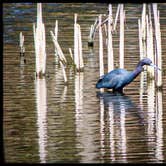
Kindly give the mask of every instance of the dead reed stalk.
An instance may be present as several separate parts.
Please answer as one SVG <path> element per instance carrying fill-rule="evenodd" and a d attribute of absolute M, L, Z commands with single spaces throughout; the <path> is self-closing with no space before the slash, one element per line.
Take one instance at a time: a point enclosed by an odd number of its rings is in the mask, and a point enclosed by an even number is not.
<path fill-rule="evenodd" d="M 46 46 L 45 31 L 45 27 L 43 22 L 42 21 L 42 5 L 41 3 L 37 3 L 37 25 L 36 27 L 34 23 L 33 26 L 34 40 L 35 46 L 36 62 L 36 76 L 39 76 L 40 77 L 45 74 L 46 70 Z"/>

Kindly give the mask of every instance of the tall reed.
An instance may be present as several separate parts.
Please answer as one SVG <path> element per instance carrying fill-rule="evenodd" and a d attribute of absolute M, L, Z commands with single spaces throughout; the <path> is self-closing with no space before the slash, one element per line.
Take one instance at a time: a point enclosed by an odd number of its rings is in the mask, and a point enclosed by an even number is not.
<path fill-rule="evenodd" d="M 41 3 L 37 3 L 37 24 L 36 26 L 34 22 L 33 27 L 34 39 L 35 47 L 36 63 L 36 76 L 39 76 L 40 77 L 45 74 L 46 70 L 46 46 L 45 31 L 45 27 L 43 22 L 42 21 L 42 5 Z"/>

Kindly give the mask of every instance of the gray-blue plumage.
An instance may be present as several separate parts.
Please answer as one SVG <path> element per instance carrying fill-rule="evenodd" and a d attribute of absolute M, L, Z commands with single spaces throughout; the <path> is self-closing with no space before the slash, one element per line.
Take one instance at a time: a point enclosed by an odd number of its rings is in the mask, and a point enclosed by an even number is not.
<path fill-rule="evenodd" d="M 143 66 L 146 65 L 152 66 L 157 68 L 156 66 L 152 64 L 152 61 L 148 58 L 144 58 L 138 63 L 134 71 L 128 71 L 124 69 L 115 69 L 104 75 L 99 79 L 96 85 L 96 88 L 104 88 L 113 89 L 113 91 L 117 91 L 122 92 L 124 87 L 128 84 L 132 82 L 143 70 Z"/>

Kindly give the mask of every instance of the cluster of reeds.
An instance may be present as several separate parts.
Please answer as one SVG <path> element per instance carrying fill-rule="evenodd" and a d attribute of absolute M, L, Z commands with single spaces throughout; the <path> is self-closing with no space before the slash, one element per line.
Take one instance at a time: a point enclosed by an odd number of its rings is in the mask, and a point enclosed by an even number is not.
<path fill-rule="evenodd" d="M 36 76 L 39 76 L 39 78 L 45 74 L 46 70 L 46 49 L 45 30 L 44 24 L 42 21 L 42 5 L 41 3 L 37 3 L 37 24 L 35 27 L 35 23 L 33 24 L 34 40 L 35 47 L 36 61 Z M 77 14 L 75 14 L 74 17 L 74 56 L 73 56 L 71 48 L 69 48 L 69 52 L 74 63 L 76 68 L 76 71 L 79 72 L 83 71 L 84 67 L 82 51 L 82 47 L 81 30 L 80 26 L 77 22 Z M 67 83 L 67 79 L 66 70 L 67 61 L 60 46 L 58 42 L 58 20 L 56 20 L 55 25 L 54 31 L 55 32 L 51 31 L 50 32 L 55 48 L 55 58 L 56 56 L 58 60 L 62 69 L 65 84 Z"/>
<path fill-rule="evenodd" d="M 94 25 L 91 25 L 89 38 L 88 45 L 93 46 L 95 36 L 97 29 L 99 33 L 99 52 L 100 74 L 101 77 L 104 73 L 103 52 L 103 35 L 102 33 L 103 25 L 105 30 L 107 38 L 106 42 L 107 48 L 108 72 L 114 69 L 113 43 L 113 33 L 116 32 L 116 28 L 118 20 L 118 15 L 120 20 L 120 27 L 119 31 L 120 35 L 119 42 L 119 67 L 124 69 L 124 27 L 125 15 L 124 4 L 118 4 L 117 9 L 115 20 L 113 20 L 112 7 L 109 3 L 108 10 L 109 8 L 109 13 L 107 17 L 103 22 L 101 14 L 96 19 Z M 139 32 L 139 38 L 140 58 L 146 57 L 146 56 L 150 58 L 159 68 L 162 68 L 161 49 L 161 40 L 160 23 L 160 19 L 159 12 L 157 8 L 157 4 L 149 4 L 148 7 L 149 11 L 146 15 L 146 4 L 143 4 L 142 17 L 138 20 Z M 36 59 L 36 75 L 40 77 L 45 74 L 46 70 L 46 50 L 45 27 L 42 21 L 42 4 L 37 2 L 37 24 L 33 24 L 34 39 Z M 83 71 L 84 67 L 83 57 L 82 52 L 82 43 L 81 30 L 80 26 L 77 22 L 77 14 L 74 14 L 74 56 L 70 47 L 69 52 L 73 61 L 75 65 L 76 71 L 79 72 Z M 55 47 L 55 55 L 58 59 L 62 69 L 64 77 L 64 82 L 67 83 L 67 78 L 65 69 L 67 64 L 67 62 L 62 50 L 58 42 L 58 21 L 56 20 L 54 32 L 50 31 L 51 36 Z M 24 37 L 20 31 L 20 55 L 25 53 L 25 49 L 23 45 L 24 41 Z M 156 77 L 157 81 L 157 86 L 161 86 L 162 84 L 161 72 L 159 70 Z M 148 68 L 148 72 L 151 77 L 154 77 L 154 70 Z M 154 21 L 152 21 L 152 9 L 153 11 Z"/>
<path fill-rule="evenodd" d="M 103 21 L 102 20 L 102 15 L 99 15 L 98 19 L 96 19 L 94 25 L 91 25 L 90 33 L 89 38 L 88 44 L 91 43 L 92 47 L 97 29 L 99 32 L 99 59 L 100 75 L 101 77 L 104 73 L 103 54 L 103 43 L 102 26 L 107 24 L 107 34 L 106 32 L 107 39 L 107 43 L 106 41 L 107 48 L 108 72 L 114 69 L 113 43 L 112 41 L 113 33 L 116 32 L 116 28 L 118 20 L 118 15 L 119 17 L 120 21 L 119 37 L 120 35 L 119 42 L 119 66 L 120 68 L 124 68 L 124 32 L 125 14 L 124 5 L 120 3 L 117 7 L 117 11 L 116 13 L 115 20 L 113 20 L 112 13 L 112 6 L 113 5 L 109 4 L 109 13 L 107 18 Z M 146 12 L 146 4 L 143 4 L 142 17 L 138 20 L 139 30 L 139 41 L 140 55 L 140 59 L 147 57 L 151 59 L 153 63 L 161 69 L 162 68 L 161 49 L 161 38 L 159 12 L 157 9 L 157 4 L 148 4 L 148 8 L 149 10 L 147 15 Z M 157 85 L 159 88 L 162 84 L 161 71 L 157 71 L 157 77 L 156 75 Z M 152 68 L 148 68 L 148 72 L 151 79 L 152 78 L 154 77 L 154 69 Z M 154 21 L 152 21 L 152 20 L 152 11 L 153 9 Z M 155 36 L 155 38 L 152 37 Z M 96 25 L 97 22 L 97 27 Z M 153 29 L 154 26 L 154 31 Z"/>
<path fill-rule="evenodd" d="M 147 4 L 149 5 L 143 4 L 142 16 L 141 19 L 138 19 L 139 35 L 139 43 L 140 55 L 140 59 L 144 58 L 142 57 L 147 57 L 151 59 L 153 63 L 161 69 L 162 67 L 161 47 L 161 40 L 160 23 L 159 12 L 157 9 L 157 4 L 153 4 L 155 3 L 151 4 Z M 162 74 L 160 70 L 156 71 L 156 77 L 155 74 L 154 69 L 149 67 L 148 69 L 147 67 L 148 75 L 152 80 L 155 76 L 157 81 L 157 85 L 158 87 L 162 86 Z M 146 14 L 146 9 L 148 5 L 148 14 Z M 153 14 L 154 22 L 152 19 L 152 12 L 153 10 Z"/>
<path fill-rule="evenodd" d="M 113 19 L 112 10 L 112 6 L 110 3 L 108 9 L 109 9 L 109 13 L 108 16 L 103 22 L 102 19 L 102 15 L 99 15 L 98 20 L 98 24 L 95 30 L 95 32 L 97 28 L 99 32 L 99 61 L 100 71 L 100 75 L 101 77 L 104 73 L 103 55 L 103 41 L 102 28 L 104 24 L 105 26 L 105 31 L 107 35 L 107 52 L 108 68 L 108 72 L 114 69 L 114 64 L 113 47 L 113 34 L 116 30 L 117 21 L 118 19 L 118 15 L 120 18 L 120 27 L 119 34 L 120 32 L 119 47 L 119 65 L 122 69 L 124 66 L 124 25 L 125 13 L 124 9 L 123 4 L 119 4 L 117 8 L 117 11 L 115 21 Z M 106 25 L 107 22 L 107 27 Z"/>

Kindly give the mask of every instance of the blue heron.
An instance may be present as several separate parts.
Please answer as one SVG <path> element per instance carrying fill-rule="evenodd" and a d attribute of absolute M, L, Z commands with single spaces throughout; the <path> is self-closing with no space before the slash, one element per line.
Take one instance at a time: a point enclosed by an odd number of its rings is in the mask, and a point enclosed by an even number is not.
<path fill-rule="evenodd" d="M 143 66 L 145 65 L 152 66 L 155 68 L 159 69 L 156 65 L 152 64 L 152 62 L 149 58 L 145 58 L 140 61 L 139 62 L 136 67 L 133 71 L 128 71 L 124 69 L 115 69 L 106 74 L 102 76 L 101 77 L 98 81 L 96 85 L 96 88 L 104 88 L 113 89 L 113 92 L 123 92 L 123 88 L 128 84 L 132 82 L 143 70 Z"/>

